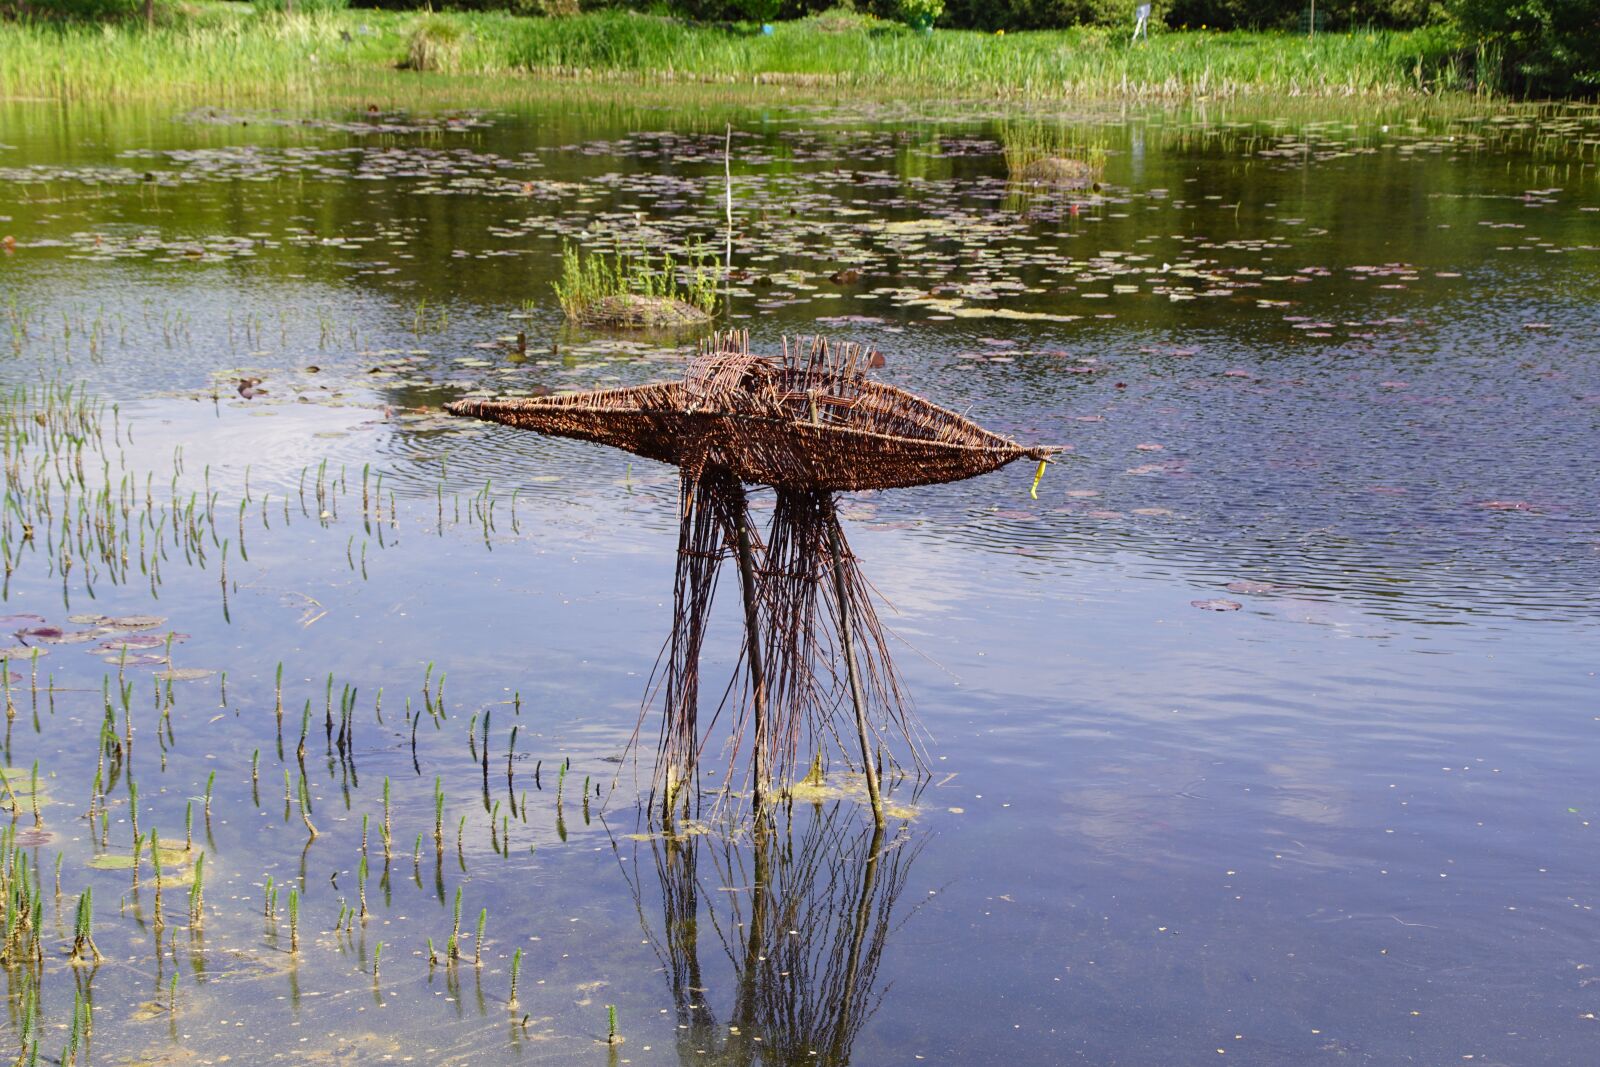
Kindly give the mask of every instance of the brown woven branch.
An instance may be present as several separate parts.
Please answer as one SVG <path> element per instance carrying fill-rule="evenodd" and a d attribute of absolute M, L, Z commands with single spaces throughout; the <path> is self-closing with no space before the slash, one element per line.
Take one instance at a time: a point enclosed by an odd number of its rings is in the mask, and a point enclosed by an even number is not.
<path fill-rule="evenodd" d="M 897 736 L 920 771 L 924 765 L 904 691 L 894 670 L 871 590 L 846 546 L 832 499 L 836 492 L 932 484 L 970 478 L 1025 457 L 1046 461 L 1056 449 L 1021 445 L 909 392 L 868 379 L 876 354 L 855 344 L 833 344 L 821 338 L 785 346 L 778 360 L 752 354 L 745 332 L 713 337 L 678 381 L 554 397 L 466 399 L 447 405 L 448 411 L 551 434 L 598 442 L 681 467 L 680 530 L 672 632 L 652 675 L 647 706 L 659 697 L 662 713 L 654 786 L 669 813 L 692 794 L 704 748 L 723 709 L 733 707 L 727 730 L 730 789 L 734 786 L 752 709 L 745 666 L 752 651 L 760 654 L 767 707 L 758 756 L 748 765 L 780 781 L 793 778 L 802 758 L 831 751 L 858 765 L 864 743 L 875 761 Z M 751 528 L 744 485 L 772 485 L 777 498 L 766 544 L 752 543 L 751 582 L 754 603 L 738 667 L 710 722 L 701 722 L 699 664 L 721 564 L 733 552 L 739 530 Z M 835 667 L 846 641 L 855 651 L 868 737 L 851 748 L 840 739 L 856 729 L 843 712 L 852 697 Z"/>

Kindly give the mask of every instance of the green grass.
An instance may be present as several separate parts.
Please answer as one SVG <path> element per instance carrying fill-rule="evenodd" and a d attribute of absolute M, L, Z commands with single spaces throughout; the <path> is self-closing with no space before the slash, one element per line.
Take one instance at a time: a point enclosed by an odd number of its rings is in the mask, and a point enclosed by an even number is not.
<path fill-rule="evenodd" d="M 1078 124 L 1010 121 L 1002 124 L 999 132 L 1008 172 L 1013 177 L 1021 177 L 1034 165 L 1044 160 L 1063 159 L 1078 161 L 1089 167 L 1097 181 L 1103 171 L 1108 152 L 1104 137 L 1086 133 Z"/>
<path fill-rule="evenodd" d="M 208 103 L 289 98 L 323 98 L 375 87 L 502 98 L 528 77 L 594 81 L 772 83 L 869 94 L 1009 95 L 1014 97 L 1373 96 L 1457 89 L 1467 85 L 1467 61 L 1455 35 L 1442 29 L 1319 35 L 1314 39 L 1275 33 L 1160 32 L 1147 43 L 1131 47 L 1122 34 L 1090 27 L 1003 35 L 941 30 L 928 36 L 861 17 L 824 16 L 779 24 L 771 37 L 742 26 L 697 26 L 662 17 L 616 11 L 553 19 L 486 13 L 424 14 L 375 10 L 333 10 L 292 16 L 224 0 L 196 0 L 171 7 L 153 32 L 137 21 L 106 24 L 0 23 L 0 96 L 111 99 L 176 97 Z M 439 86 L 408 66 L 443 68 L 455 74 L 446 88 Z"/>
<path fill-rule="evenodd" d="M 437 71 L 450 72 L 455 68 L 464 43 L 468 38 L 465 29 L 456 21 L 443 17 L 436 16 L 421 19 L 411 31 L 407 40 L 408 54 L 404 65 L 412 71 Z"/>
<path fill-rule="evenodd" d="M 596 308 L 617 297 L 641 297 L 648 301 L 678 301 L 707 315 L 714 313 L 717 302 L 716 281 L 721 268 L 714 260 L 703 255 L 693 257 L 684 272 L 669 254 L 657 260 L 647 255 L 618 255 L 608 259 L 603 253 L 586 253 L 568 244 L 563 249 L 562 277 L 553 283 L 558 299 L 567 317 L 575 321 L 585 321 Z"/>

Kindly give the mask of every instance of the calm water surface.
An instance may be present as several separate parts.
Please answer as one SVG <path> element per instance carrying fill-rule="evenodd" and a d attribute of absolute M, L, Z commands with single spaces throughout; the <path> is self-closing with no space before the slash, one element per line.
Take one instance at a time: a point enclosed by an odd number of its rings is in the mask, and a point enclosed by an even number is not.
<path fill-rule="evenodd" d="M 9 105 L 0 111 L 0 302 L 0 383 L 77 383 L 104 406 L 80 453 L 20 443 L 8 455 L 6 629 L 15 717 L 6 748 L 13 786 L 41 765 L 40 828 L 24 794 L 16 826 L 45 891 L 41 1055 L 60 1053 L 79 988 L 94 1001 L 93 1059 L 109 1062 L 950 1063 L 1592 1063 L 1596 1036 L 1597 609 L 1600 605 L 1599 385 L 1597 112 L 1191 110 L 1015 116 L 982 109 L 634 103 L 575 95 L 484 113 L 234 113 Z M 843 502 L 854 548 L 882 594 L 932 770 L 894 793 L 914 814 L 879 837 L 851 798 L 784 810 L 773 832 L 652 836 L 635 803 L 650 774 L 628 751 L 670 608 L 677 486 L 673 471 L 598 448 L 443 418 L 440 403 L 472 391 L 528 392 L 646 381 L 676 374 L 693 338 L 621 338 L 567 329 L 550 287 L 563 245 L 687 254 L 725 242 L 724 144 L 731 141 L 734 236 L 727 318 L 761 349 L 818 329 L 879 347 L 886 377 L 1021 439 L 1070 446 L 1030 498 L 1031 470 Z M 206 869 L 203 930 L 190 929 L 185 887 L 168 886 L 157 932 L 150 870 L 133 886 L 127 774 L 109 789 L 107 823 L 86 822 L 107 703 L 119 732 L 131 721 L 140 831 L 179 841 L 190 805 Z M 1103 188 L 1071 196 L 1008 183 L 1004 149 L 1040 132 L 1105 150 Z M 125 573 L 78 542 L 106 486 L 129 559 Z M 76 894 L 94 886 L 98 970 L 66 963 Z M 284 791 L 304 716 L 313 839 Z M 725 677 L 738 649 L 726 597 L 704 670 Z M 335 929 L 343 906 L 357 908 L 365 816 L 368 916 Z M 324 733 L 347 700 L 352 732 L 344 758 Z M 9 971 L 14 1042 L 29 982 Z M 29 427 L 37 396 L 11 408 L 9 439 Z M 289 886 L 303 894 L 294 951 L 285 901 Z M 459 890 L 461 960 L 445 957 Z M 517 1004 L 506 1006 L 515 950 L 523 950 Z M 605 1044 L 609 1004 L 626 1041 Z M 393 843 L 380 843 L 387 780 Z"/>

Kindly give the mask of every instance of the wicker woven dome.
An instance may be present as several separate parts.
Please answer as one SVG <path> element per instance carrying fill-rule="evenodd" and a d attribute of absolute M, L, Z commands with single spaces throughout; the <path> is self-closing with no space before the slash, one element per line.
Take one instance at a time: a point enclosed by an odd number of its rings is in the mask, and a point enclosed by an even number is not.
<path fill-rule="evenodd" d="M 956 481 L 987 473 L 1023 457 L 1045 459 L 1055 450 L 1020 445 L 907 391 L 867 379 L 857 351 L 807 361 L 788 356 L 782 361 L 751 355 L 738 340 L 709 351 L 691 363 L 684 380 L 555 397 L 467 399 L 446 405 L 451 414 L 470 416 L 545 433 L 601 443 L 694 471 L 709 466 L 723 466 L 745 483 L 836 492 L 894 488 Z"/>
<path fill-rule="evenodd" d="M 699 666 L 718 569 L 728 555 L 738 559 L 745 627 L 740 694 L 730 727 L 731 761 L 748 745 L 752 794 L 759 809 L 769 776 L 784 778 L 804 764 L 802 745 L 821 751 L 855 731 L 861 768 L 880 828 L 885 819 L 876 770 L 887 734 L 900 734 L 919 768 L 924 766 L 868 586 L 846 545 L 833 499 L 835 492 L 904 487 L 961 480 L 994 470 L 1022 457 L 1046 460 L 1056 449 L 1021 445 L 906 391 L 866 379 L 874 354 L 853 345 L 833 346 L 819 339 L 770 359 L 750 353 L 746 333 L 714 338 L 677 381 L 557 397 L 464 399 L 446 406 L 450 413 L 600 443 L 681 468 L 679 548 L 672 631 L 650 688 L 664 703 L 656 772 L 665 814 L 690 795 L 705 740 L 699 715 Z M 745 485 L 771 485 L 776 495 L 764 543 L 752 523 Z M 832 666 L 838 655 L 844 659 L 844 677 Z"/>

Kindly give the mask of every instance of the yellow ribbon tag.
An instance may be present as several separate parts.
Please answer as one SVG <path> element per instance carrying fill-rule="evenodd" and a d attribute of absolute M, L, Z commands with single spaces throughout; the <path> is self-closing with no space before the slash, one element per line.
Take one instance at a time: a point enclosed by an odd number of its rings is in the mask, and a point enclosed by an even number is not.
<path fill-rule="evenodd" d="M 1042 459 L 1039 463 L 1030 490 L 1030 496 L 1034 499 L 1038 499 L 1038 488 L 1046 469 L 1048 461 Z"/>

